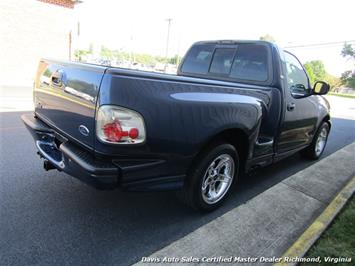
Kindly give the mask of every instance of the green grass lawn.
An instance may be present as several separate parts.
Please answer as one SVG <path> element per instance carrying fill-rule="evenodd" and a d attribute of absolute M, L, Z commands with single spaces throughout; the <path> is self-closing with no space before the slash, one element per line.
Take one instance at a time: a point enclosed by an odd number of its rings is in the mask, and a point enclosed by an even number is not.
<path fill-rule="evenodd" d="M 341 93 L 329 92 L 328 95 L 343 97 L 350 98 L 355 98 L 355 94 L 349 94 Z"/>
<path fill-rule="evenodd" d="M 316 257 L 320 256 L 322 261 L 321 265 L 334 265 L 334 263 L 328 263 L 324 261 L 324 257 L 331 257 L 335 258 L 342 257 L 351 257 L 352 259 L 350 263 L 338 263 L 335 265 L 355 265 L 355 198 L 354 195 L 345 208 L 338 216 L 315 244 L 308 252 L 305 257 Z M 320 265 L 318 264 L 308 264 L 304 263 L 300 265 Z"/>

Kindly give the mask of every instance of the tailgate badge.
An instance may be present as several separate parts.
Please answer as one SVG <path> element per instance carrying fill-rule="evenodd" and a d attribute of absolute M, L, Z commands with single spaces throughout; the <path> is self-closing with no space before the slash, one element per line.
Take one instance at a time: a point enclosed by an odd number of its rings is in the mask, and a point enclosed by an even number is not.
<path fill-rule="evenodd" d="M 82 125 L 79 126 L 79 131 L 82 135 L 87 136 L 88 136 L 90 131 L 89 130 L 86 126 Z"/>

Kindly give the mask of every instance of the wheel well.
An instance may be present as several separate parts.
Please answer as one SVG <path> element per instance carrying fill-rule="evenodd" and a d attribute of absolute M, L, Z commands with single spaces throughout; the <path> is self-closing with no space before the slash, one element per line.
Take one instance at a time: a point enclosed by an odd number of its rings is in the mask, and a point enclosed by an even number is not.
<path fill-rule="evenodd" d="M 226 142 L 234 146 L 238 152 L 241 167 L 240 172 L 244 172 L 244 169 L 247 157 L 249 145 L 249 143 L 247 135 L 242 130 L 238 129 L 230 129 L 223 131 L 212 137 L 204 144 L 193 161 L 192 166 L 196 163 L 195 162 L 199 160 L 200 156 L 204 155 L 210 148 L 222 142 Z"/>
<path fill-rule="evenodd" d="M 324 122 L 327 122 L 329 126 L 329 130 L 331 127 L 330 116 L 328 113 L 323 119 L 321 124 L 320 125 Z"/>

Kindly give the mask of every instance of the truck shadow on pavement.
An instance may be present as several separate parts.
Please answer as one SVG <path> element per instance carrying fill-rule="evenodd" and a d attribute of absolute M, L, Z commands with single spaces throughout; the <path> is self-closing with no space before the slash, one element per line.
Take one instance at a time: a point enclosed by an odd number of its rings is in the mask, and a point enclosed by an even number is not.
<path fill-rule="evenodd" d="M 0 113 L 1 128 L 0 149 L 1 155 L 0 166 L 2 170 L 0 192 L 1 197 L 0 242 L 0 258 L 4 265 L 33 263 L 54 265 L 75 264 L 100 265 L 104 264 L 129 265 L 154 252 L 251 199 L 284 179 L 314 163 L 303 159 L 297 154 L 276 164 L 257 171 L 250 175 L 244 175 L 224 205 L 213 213 L 203 214 L 193 211 L 178 201 L 173 192 L 136 193 L 117 190 L 111 191 L 98 191 L 63 173 L 56 171 L 44 172 L 40 159 L 35 154 L 35 148 L 29 134 L 22 124 L 19 117 L 23 113 Z M 327 156 L 346 145 L 355 141 L 353 134 L 355 127 L 355 121 L 335 118 L 328 145 L 323 156 Z"/>

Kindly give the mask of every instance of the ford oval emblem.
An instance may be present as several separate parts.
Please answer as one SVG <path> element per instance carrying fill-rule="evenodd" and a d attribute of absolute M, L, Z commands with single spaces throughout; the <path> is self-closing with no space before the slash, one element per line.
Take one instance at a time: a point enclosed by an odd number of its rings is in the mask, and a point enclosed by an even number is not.
<path fill-rule="evenodd" d="M 79 126 L 79 131 L 82 135 L 87 136 L 88 136 L 90 131 L 89 130 L 86 126 L 82 125 Z"/>

